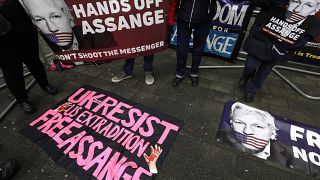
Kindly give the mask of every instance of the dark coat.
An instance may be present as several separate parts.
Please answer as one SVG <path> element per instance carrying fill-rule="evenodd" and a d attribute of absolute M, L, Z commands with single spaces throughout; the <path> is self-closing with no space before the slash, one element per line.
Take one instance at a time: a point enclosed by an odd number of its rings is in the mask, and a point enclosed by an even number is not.
<path fill-rule="evenodd" d="M 114 39 L 113 34 L 110 32 L 106 31 L 103 33 L 90 34 L 83 35 L 82 30 L 83 29 L 79 26 L 75 26 L 73 29 L 73 32 L 78 42 L 79 46 L 79 50 L 99 49 L 113 47 L 117 45 L 117 44 Z M 62 50 L 59 46 L 49 41 L 44 37 L 44 38 L 50 47 L 53 51 L 54 52 L 61 52 Z"/>
<path fill-rule="evenodd" d="M 216 10 L 215 9 L 216 5 L 216 1 L 214 0 L 180 0 L 178 4 L 178 13 L 177 17 L 180 19 L 189 23 L 199 23 L 210 22 L 213 18 L 215 14 Z"/>
<path fill-rule="evenodd" d="M 275 6 L 272 4 L 273 0 L 254 0 L 255 5 L 261 7 L 261 11 L 257 16 L 253 25 L 251 28 L 248 36 L 244 43 L 243 48 L 247 53 L 260 59 L 266 61 L 280 61 L 272 56 L 272 45 L 280 42 L 276 39 L 267 35 L 261 31 L 261 27 L 265 25 L 269 19 L 270 19 L 274 12 L 284 9 L 280 6 Z M 298 40 L 306 36 L 311 36 L 311 38 L 315 38 L 320 32 L 320 25 L 319 20 L 313 16 L 309 16 L 306 21 L 310 21 L 307 23 L 311 24 L 310 28 L 306 32 L 302 34 Z M 285 57 L 286 60 L 288 60 L 293 56 L 293 52 L 289 52 Z M 283 44 L 278 44 L 278 46 L 283 46 L 287 47 L 289 45 Z"/>
<path fill-rule="evenodd" d="M 31 60 L 35 59 L 39 59 L 39 55 L 38 36 L 36 28 L 33 25 L 31 21 L 26 13 L 23 8 L 17 0 L 8 0 L 4 5 L 0 6 L 0 13 L 11 25 L 11 29 L 4 35 L 0 36 L 0 64 L 1 68 L 6 68 L 10 67 L 15 66 L 22 63 L 23 61 L 27 59 Z"/>

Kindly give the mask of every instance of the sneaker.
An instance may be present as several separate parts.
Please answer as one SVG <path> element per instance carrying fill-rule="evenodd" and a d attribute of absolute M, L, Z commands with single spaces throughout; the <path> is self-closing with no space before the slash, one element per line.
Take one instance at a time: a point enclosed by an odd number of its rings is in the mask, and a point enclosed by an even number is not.
<path fill-rule="evenodd" d="M 145 72 L 145 81 L 147 85 L 150 85 L 154 83 L 154 78 L 152 74 L 152 72 Z"/>
<path fill-rule="evenodd" d="M 132 77 L 132 75 L 127 75 L 126 73 L 122 72 L 112 78 L 111 80 L 113 83 L 117 83 L 122 81 L 126 79 L 128 79 Z"/>

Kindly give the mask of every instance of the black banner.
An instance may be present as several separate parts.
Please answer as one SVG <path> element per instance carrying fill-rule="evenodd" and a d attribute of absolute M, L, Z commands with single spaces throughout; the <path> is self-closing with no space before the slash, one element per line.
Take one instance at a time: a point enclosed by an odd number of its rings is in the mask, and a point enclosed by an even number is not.
<path fill-rule="evenodd" d="M 31 122 L 21 133 L 33 141 L 43 149 L 54 161 L 72 171 L 82 179 L 152 179 L 153 175 L 158 173 L 158 169 L 168 154 L 183 124 L 182 122 L 172 117 L 143 106 L 106 91 L 93 87 L 85 85 L 77 90 L 68 97 L 36 119 Z"/>

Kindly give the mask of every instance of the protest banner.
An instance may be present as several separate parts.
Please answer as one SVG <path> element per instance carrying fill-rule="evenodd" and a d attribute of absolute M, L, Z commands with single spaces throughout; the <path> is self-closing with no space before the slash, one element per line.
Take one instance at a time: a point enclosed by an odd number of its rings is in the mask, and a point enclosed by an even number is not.
<path fill-rule="evenodd" d="M 157 173 L 175 140 L 178 135 L 183 123 L 175 118 L 122 98 L 122 97 L 100 89 L 85 85 L 74 92 L 68 97 L 47 111 L 37 119 L 31 121 L 27 127 L 20 132 L 37 144 L 57 163 L 65 167 L 75 173 L 81 179 L 152 179 Z"/>
<path fill-rule="evenodd" d="M 95 1 L 85 0 L 20 0 L 26 11 L 37 28 L 48 44 L 62 62 L 69 62 L 84 61 L 89 62 L 108 61 L 123 58 L 130 58 L 152 54 L 163 50 L 167 47 L 166 36 L 166 18 L 168 1 L 158 0 L 141 0 L 137 1 L 119 0 L 99 0 Z"/>
<path fill-rule="evenodd" d="M 313 65 L 318 66 L 320 66 L 320 43 L 318 42 L 308 42 L 306 45 L 299 50 L 295 51 L 294 54 L 293 59 L 292 57 L 291 61 L 299 62 L 300 63 Z"/>
<path fill-rule="evenodd" d="M 290 1 L 287 8 L 275 8 L 270 19 L 269 20 L 262 29 L 266 34 L 276 39 L 281 43 L 282 49 L 288 49 L 292 46 L 298 46 L 294 49 L 293 56 L 289 56 L 286 60 L 299 62 L 305 64 L 320 65 L 320 51 L 319 45 L 320 29 L 319 24 L 320 22 L 319 5 L 317 1 L 307 1 L 304 0 L 300 1 Z M 308 41 L 304 42 L 304 38 L 308 37 L 309 35 Z M 310 3 L 306 7 L 302 8 L 306 3 Z M 305 44 L 298 45 L 302 43 Z"/>
<path fill-rule="evenodd" d="M 274 162 L 286 167 L 296 169 L 314 177 L 319 178 L 320 176 L 320 129 L 297 122 L 253 107 L 237 102 L 228 101 L 225 105 L 223 113 L 220 120 L 219 129 L 216 138 L 217 141 L 227 144 L 231 147 L 265 160 Z"/>
<path fill-rule="evenodd" d="M 250 18 L 253 10 L 252 1 L 244 0 L 239 0 L 235 1 L 231 0 L 216 0 L 216 12 L 214 17 L 212 21 L 212 27 L 206 40 L 204 51 L 206 55 L 230 61 L 236 61 L 247 27 Z M 176 25 L 173 26 L 173 32 L 170 37 L 170 43 L 174 48 L 177 43 L 177 30 Z M 192 37 L 189 45 L 192 49 Z"/>

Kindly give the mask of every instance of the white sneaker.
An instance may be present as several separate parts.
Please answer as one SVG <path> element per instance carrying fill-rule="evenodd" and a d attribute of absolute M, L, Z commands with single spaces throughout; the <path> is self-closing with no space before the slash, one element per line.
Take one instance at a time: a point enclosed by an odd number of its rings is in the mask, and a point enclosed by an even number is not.
<path fill-rule="evenodd" d="M 130 75 L 125 74 L 127 73 L 122 72 L 112 78 L 111 80 L 113 83 L 117 83 L 122 81 L 126 79 L 128 79 L 134 76 Z"/>
<path fill-rule="evenodd" d="M 145 81 L 147 85 L 150 85 L 154 83 L 154 78 L 152 74 L 152 72 L 145 72 Z"/>

